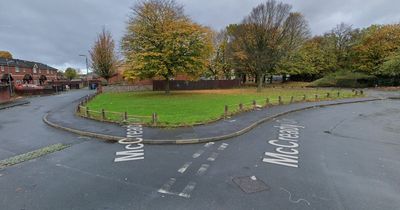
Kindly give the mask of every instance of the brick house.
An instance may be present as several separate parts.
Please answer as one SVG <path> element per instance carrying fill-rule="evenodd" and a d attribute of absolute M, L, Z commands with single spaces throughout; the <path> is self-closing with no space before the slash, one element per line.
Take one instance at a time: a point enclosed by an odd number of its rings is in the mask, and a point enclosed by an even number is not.
<path fill-rule="evenodd" d="M 16 59 L 10 59 L 0 58 L 0 83 L 7 83 L 9 77 L 13 83 L 17 85 L 20 84 L 29 84 L 44 85 L 48 81 L 53 81 L 57 79 L 57 69 L 41 63 L 35 62 Z"/>

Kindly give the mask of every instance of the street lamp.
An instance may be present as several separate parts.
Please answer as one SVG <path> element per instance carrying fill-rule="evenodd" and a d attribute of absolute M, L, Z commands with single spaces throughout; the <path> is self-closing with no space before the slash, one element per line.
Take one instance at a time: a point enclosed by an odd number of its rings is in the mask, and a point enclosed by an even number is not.
<path fill-rule="evenodd" d="M 7 58 L 6 60 L 8 73 L 8 79 L 9 87 L 10 95 L 14 94 L 13 93 L 12 88 L 12 84 L 10 72 L 9 62 L 10 62 Z M 12 62 L 14 61 L 10 61 Z"/>
<path fill-rule="evenodd" d="M 89 89 L 90 89 L 89 85 L 88 76 L 88 57 L 85 55 L 81 54 L 78 56 L 85 57 L 86 67 L 86 81 Z"/>

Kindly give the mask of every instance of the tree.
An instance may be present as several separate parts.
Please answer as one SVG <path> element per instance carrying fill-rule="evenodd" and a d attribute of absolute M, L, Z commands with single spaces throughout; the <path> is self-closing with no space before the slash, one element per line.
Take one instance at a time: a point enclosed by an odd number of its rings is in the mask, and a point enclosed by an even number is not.
<path fill-rule="evenodd" d="M 0 51 L 0 58 L 11 59 L 13 58 L 12 54 L 10 52 L 6 51 Z"/>
<path fill-rule="evenodd" d="M 400 24 L 392 24 L 390 25 L 373 25 L 366 29 L 361 32 L 362 34 L 360 40 L 353 48 L 354 53 L 357 57 L 357 60 L 355 60 L 355 68 L 366 73 L 376 75 L 380 75 L 382 71 L 380 69 L 382 64 L 386 62 L 389 57 L 395 55 L 400 49 Z"/>
<path fill-rule="evenodd" d="M 127 79 L 143 79 L 148 78 L 161 77 L 166 80 L 165 93 L 169 94 L 169 84 L 171 79 L 179 73 L 183 73 L 195 77 L 200 75 L 204 72 L 212 50 L 211 33 L 210 29 L 201 26 L 193 22 L 185 15 L 182 7 L 172 0 L 148 0 L 137 3 L 132 9 L 132 16 L 129 21 L 127 27 L 127 32 L 123 38 L 122 47 L 129 69 L 124 72 Z"/>
<path fill-rule="evenodd" d="M 110 32 L 103 28 L 102 32 L 98 36 L 96 41 L 90 52 L 91 59 L 92 63 L 91 64 L 93 69 L 96 74 L 103 78 L 107 80 L 107 84 L 110 78 L 115 74 L 118 64 L 118 60 L 115 51 L 115 44 Z"/>
<path fill-rule="evenodd" d="M 63 75 L 64 76 L 68 79 L 71 80 L 77 78 L 77 70 L 73 68 L 70 67 L 66 69 Z"/>
<path fill-rule="evenodd" d="M 291 6 L 283 3 L 278 3 L 274 0 L 270 0 L 265 3 L 259 5 L 253 9 L 249 16 L 247 16 L 239 26 L 234 28 L 233 35 L 233 45 L 235 59 L 240 61 L 240 63 L 246 62 L 250 70 L 255 72 L 258 86 L 257 91 L 261 91 L 264 74 L 272 74 L 280 60 L 286 56 L 289 52 L 294 50 L 299 47 L 304 40 L 309 36 L 309 30 L 307 22 L 301 14 L 291 12 Z"/>
<path fill-rule="evenodd" d="M 210 72 L 214 79 L 218 79 L 220 77 L 225 77 L 223 78 L 228 79 L 232 76 L 231 73 L 232 66 L 228 55 L 228 35 L 226 30 L 221 30 L 223 31 L 213 33 L 213 52 L 212 56 L 210 60 L 209 67 Z"/>
<path fill-rule="evenodd" d="M 398 79 L 400 79 L 400 50 L 387 57 L 380 67 L 379 70 L 379 74 L 382 75 L 391 77 L 395 77 Z"/>

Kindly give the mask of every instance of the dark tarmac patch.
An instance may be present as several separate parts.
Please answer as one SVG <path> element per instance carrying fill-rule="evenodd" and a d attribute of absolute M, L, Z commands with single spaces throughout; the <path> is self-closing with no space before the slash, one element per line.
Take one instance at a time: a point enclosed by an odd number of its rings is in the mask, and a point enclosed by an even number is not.
<path fill-rule="evenodd" d="M 249 194 L 252 193 L 260 192 L 262 191 L 269 190 L 269 186 L 265 184 L 262 180 L 260 180 L 254 176 L 248 176 L 244 177 L 237 177 L 233 178 L 233 182 L 239 186 L 244 192 Z"/>

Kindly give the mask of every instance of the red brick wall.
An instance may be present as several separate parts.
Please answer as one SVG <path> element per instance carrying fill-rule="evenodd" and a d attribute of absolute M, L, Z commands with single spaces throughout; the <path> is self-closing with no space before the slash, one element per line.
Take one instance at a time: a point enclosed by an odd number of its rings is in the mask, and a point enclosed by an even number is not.
<path fill-rule="evenodd" d="M 34 85 L 35 84 L 39 84 L 39 79 L 41 75 L 45 75 L 47 79 L 47 81 L 56 80 L 57 76 L 56 77 L 57 73 L 55 70 L 49 70 L 49 72 L 48 73 L 47 69 L 38 69 L 36 73 L 33 72 L 33 69 L 29 68 L 19 68 L 19 72 L 16 72 L 16 68 L 14 67 L 12 67 L 4 66 L 4 71 L 0 71 L 0 75 L 9 73 L 10 72 L 12 76 L 14 79 L 14 83 L 17 84 L 19 80 L 21 84 L 24 81 L 22 81 L 24 77 L 26 74 L 30 74 L 32 76 Z"/>
<path fill-rule="evenodd" d="M 9 101 L 10 99 L 9 89 L 8 86 L 0 86 L 0 103 L 4 103 Z"/>

